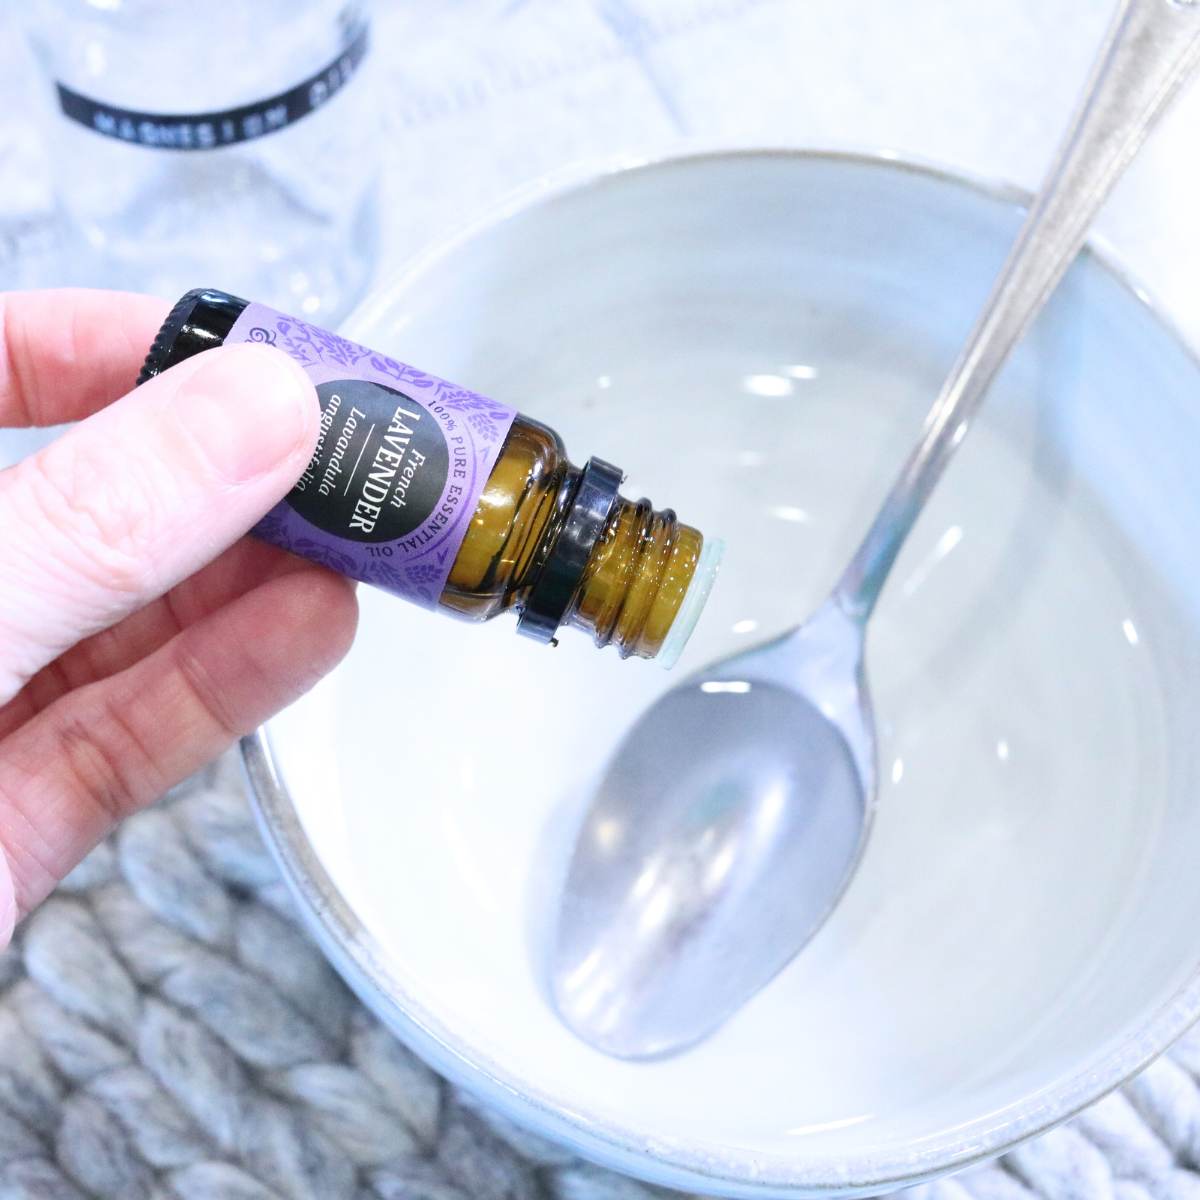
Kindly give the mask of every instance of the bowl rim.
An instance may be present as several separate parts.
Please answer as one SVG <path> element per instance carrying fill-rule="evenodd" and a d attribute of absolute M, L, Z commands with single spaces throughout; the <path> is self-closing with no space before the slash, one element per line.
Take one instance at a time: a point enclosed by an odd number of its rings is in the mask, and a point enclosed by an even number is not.
<path fill-rule="evenodd" d="M 392 974 L 387 954 L 335 886 L 305 834 L 269 743 L 269 722 L 241 740 L 241 754 L 257 822 L 308 927 L 330 961 L 374 1014 L 436 1071 L 535 1130 L 595 1162 L 656 1184 L 703 1189 L 731 1197 L 865 1195 L 919 1183 L 990 1159 L 1068 1120 L 1140 1072 L 1200 1018 L 1200 959 L 1173 996 L 1057 1082 L 1021 1100 L 898 1150 L 865 1155 L 859 1160 L 771 1156 L 730 1148 L 716 1154 L 702 1144 L 654 1139 L 566 1108 L 532 1084 L 497 1065 L 484 1051 L 461 1044 L 451 1030 L 413 998 Z M 623 175 L 743 159 L 821 161 L 914 174 L 997 201 L 1027 208 L 1032 194 L 1017 186 L 889 150 L 723 144 L 654 156 L 620 156 L 552 172 L 516 190 L 491 211 L 415 256 L 389 284 L 372 290 L 342 324 L 351 334 L 432 268 L 475 237 L 524 212 Z M 1162 326 L 1200 371 L 1200 357 L 1178 328 L 1102 239 L 1092 236 L 1084 250 Z"/>

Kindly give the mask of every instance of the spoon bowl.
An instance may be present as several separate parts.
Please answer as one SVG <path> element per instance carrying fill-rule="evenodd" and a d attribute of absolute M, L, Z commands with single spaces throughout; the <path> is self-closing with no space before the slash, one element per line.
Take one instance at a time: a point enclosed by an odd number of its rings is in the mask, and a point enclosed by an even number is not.
<path fill-rule="evenodd" d="M 714 1023 L 741 1007 L 747 986 L 763 987 L 823 923 L 853 873 L 866 841 L 873 772 L 873 748 L 862 734 L 866 711 L 854 701 L 863 694 L 853 680 L 859 666 L 851 658 L 826 660 L 821 686 L 808 695 L 773 678 L 787 657 L 810 666 L 803 644 L 813 633 L 807 625 L 779 646 L 735 657 L 667 692 L 630 731 L 598 787 L 575 853 L 568 899 L 558 926 L 553 995 L 561 1017 L 607 1052 L 620 1057 L 651 1057 L 703 1037 Z M 841 692 L 851 703 L 850 709 L 821 711 L 819 698 Z M 657 968 L 665 959 L 674 964 L 669 978 Z M 790 737 L 777 737 L 778 721 L 786 721 Z M 822 611 L 820 620 L 835 622 L 839 614 Z M 630 819 L 631 807 L 646 819 Z"/>
<path fill-rule="evenodd" d="M 832 599 L 794 633 L 708 667 L 662 695 L 632 727 L 608 764 L 577 840 L 558 926 L 551 989 L 559 1015 L 592 1044 L 617 1057 L 644 1058 L 675 1051 L 702 1038 L 772 979 L 820 928 L 853 875 L 866 844 L 875 792 L 875 744 L 862 661 L 862 626 Z"/>

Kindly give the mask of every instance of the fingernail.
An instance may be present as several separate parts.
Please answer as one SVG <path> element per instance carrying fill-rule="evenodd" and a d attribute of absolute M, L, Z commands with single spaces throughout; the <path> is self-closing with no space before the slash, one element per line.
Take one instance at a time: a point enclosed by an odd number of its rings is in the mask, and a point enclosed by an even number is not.
<path fill-rule="evenodd" d="M 194 370 L 180 383 L 171 403 L 185 429 L 216 473 L 234 484 L 247 482 L 274 470 L 292 457 L 306 458 L 316 431 L 318 403 L 312 386 L 300 367 L 279 350 L 263 346 L 241 345 L 210 350 L 196 357 Z M 169 372 L 162 377 L 165 384 L 170 378 Z"/>

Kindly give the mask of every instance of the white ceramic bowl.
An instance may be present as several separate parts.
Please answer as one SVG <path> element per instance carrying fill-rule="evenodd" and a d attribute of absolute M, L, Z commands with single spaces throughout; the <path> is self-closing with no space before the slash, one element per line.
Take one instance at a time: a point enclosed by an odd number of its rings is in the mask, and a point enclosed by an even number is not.
<path fill-rule="evenodd" d="M 664 1184 L 744 1197 L 869 1194 L 994 1154 L 1078 1110 L 1160 1052 L 1200 1011 L 1200 750 L 1200 577 L 1196 553 L 1200 370 L 1176 337 L 1114 272 L 1089 255 L 1081 261 L 1002 379 L 899 563 L 872 627 L 868 655 L 881 727 L 882 799 L 869 853 L 843 904 L 812 946 L 715 1037 L 684 1055 L 648 1065 L 611 1061 L 576 1041 L 552 1016 L 541 981 L 542 949 L 571 832 L 594 776 L 619 735 L 672 677 L 566 637 L 556 652 L 517 638 L 509 621 L 474 630 L 364 590 L 362 630 L 347 664 L 246 747 L 268 838 L 327 952 L 369 1004 L 431 1064 L 526 1124 L 602 1162 Z M 631 483 L 729 543 L 723 575 L 678 673 L 787 627 L 821 598 L 892 477 L 1020 221 L 1016 198 L 929 171 L 859 157 L 743 152 L 648 165 L 542 195 L 444 249 L 370 301 L 349 324 L 350 336 L 505 400 L 559 428 L 579 461 L 595 452 L 628 468 Z"/>

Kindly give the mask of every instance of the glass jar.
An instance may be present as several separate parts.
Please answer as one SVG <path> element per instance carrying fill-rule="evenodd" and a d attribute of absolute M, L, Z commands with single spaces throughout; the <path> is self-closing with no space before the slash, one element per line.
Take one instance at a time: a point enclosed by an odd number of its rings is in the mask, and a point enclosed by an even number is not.
<path fill-rule="evenodd" d="M 79 245 L 72 271 L 80 283 L 176 295 L 196 278 L 220 278 L 287 309 L 332 322 L 347 309 L 366 284 L 375 251 L 375 109 L 369 75 L 369 14 L 367 0 L 264 0 L 201 7 L 172 0 L 30 0 L 23 19 L 45 80 L 43 101 L 49 151 L 58 197 Z"/>

